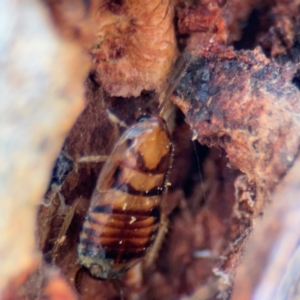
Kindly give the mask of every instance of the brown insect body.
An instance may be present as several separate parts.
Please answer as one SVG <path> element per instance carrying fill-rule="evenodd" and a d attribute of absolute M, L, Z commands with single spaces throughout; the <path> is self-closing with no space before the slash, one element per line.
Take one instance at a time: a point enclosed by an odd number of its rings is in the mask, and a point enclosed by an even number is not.
<path fill-rule="evenodd" d="M 171 142 L 169 132 L 164 120 L 157 116 L 142 116 L 135 124 L 126 130 L 116 144 L 114 149 L 104 166 L 99 176 L 84 223 L 80 236 L 78 248 L 79 263 L 88 269 L 93 276 L 100 278 L 110 279 L 122 277 L 128 269 L 141 260 L 155 240 L 160 226 L 161 205 L 168 171 L 171 163 Z"/>

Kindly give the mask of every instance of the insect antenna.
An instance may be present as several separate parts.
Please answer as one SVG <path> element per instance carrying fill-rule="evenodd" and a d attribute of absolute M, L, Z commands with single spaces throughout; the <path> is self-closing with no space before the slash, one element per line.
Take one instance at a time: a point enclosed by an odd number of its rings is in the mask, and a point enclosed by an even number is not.
<path fill-rule="evenodd" d="M 157 114 L 160 115 L 164 107 L 172 94 L 176 88 L 182 77 L 186 71 L 190 63 L 186 63 L 185 55 L 181 55 L 177 60 L 175 64 L 175 67 L 172 75 L 170 79 L 170 81 L 163 94 L 165 94 L 165 98 L 164 99 L 158 108 Z"/>

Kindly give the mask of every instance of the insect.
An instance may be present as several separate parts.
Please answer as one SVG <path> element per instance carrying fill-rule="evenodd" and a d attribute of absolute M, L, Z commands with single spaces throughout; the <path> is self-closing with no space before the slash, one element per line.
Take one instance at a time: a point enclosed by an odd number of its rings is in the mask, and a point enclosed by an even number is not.
<path fill-rule="evenodd" d="M 77 250 L 79 264 L 93 276 L 99 278 L 110 279 L 121 278 L 127 270 L 146 256 L 151 255 L 153 249 L 159 248 L 159 243 L 162 239 L 164 229 L 162 207 L 163 197 L 166 190 L 167 176 L 172 161 L 172 147 L 169 131 L 159 112 L 156 116 L 148 116 L 142 115 L 135 124 L 128 128 L 118 141 L 115 147 L 100 173 L 80 235 Z M 176 81 L 171 82 L 171 88 L 166 97 L 166 101 L 177 85 L 180 78 L 190 64 L 183 60 L 185 67 L 179 69 L 180 73 Z"/>
<path fill-rule="evenodd" d="M 159 116 L 142 115 L 133 126 L 127 129 L 118 141 L 115 147 L 100 173 L 83 226 L 78 247 L 78 255 L 79 263 L 88 269 L 93 276 L 108 279 L 121 278 L 126 271 L 144 257 L 155 240 L 159 230 L 161 215 L 161 206 L 167 178 L 167 174 L 171 164 L 171 158 L 172 146 L 169 132 L 165 121 Z"/>

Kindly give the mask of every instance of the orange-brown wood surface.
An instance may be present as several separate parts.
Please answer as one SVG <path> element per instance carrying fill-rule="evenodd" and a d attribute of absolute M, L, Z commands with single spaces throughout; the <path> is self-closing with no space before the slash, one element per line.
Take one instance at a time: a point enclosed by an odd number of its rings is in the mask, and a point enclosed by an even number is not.
<path fill-rule="evenodd" d="M 4 21 L 1 76 L 3 88 L 0 103 L 0 186 L 0 234 L 1 269 L 0 274 L 0 298 L 5 300 L 20 299 L 118 299 L 260 299 L 299 299 L 299 216 L 299 148 L 300 24 L 299 1 L 214 0 L 180 1 L 82 0 L 42 1 L 27 0 L 14 2 L 4 0 L 4 14 L 8 16 Z M 166 121 L 174 148 L 172 167 L 166 182 L 168 192 L 162 203 L 161 239 L 150 256 L 133 267 L 118 281 L 97 279 L 81 268 L 77 250 L 79 238 L 105 157 L 110 155 L 122 133 L 133 125 L 141 114 L 158 115 L 158 106 L 167 94 L 166 86 L 171 86 L 171 95 L 161 114 Z M 151 138 L 137 151 L 145 153 L 144 162 L 151 162 L 155 165 L 160 154 L 149 149 L 153 142 Z M 132 166 L 141 165 L 138 157 L 134 155 L 121 162 Z M 132 184 L 135 189 L 144 184 L 145 177 L 141 176 Z M 51 177 L 51 171 L 60 148 L 62 150 Z M 122 179 L 134 178 L 133 173 L 124 172 Z M 161 179 L 154 178 L 146 186 L 156 185 Z M 174 62 L 180 54 L 179 63 Z"/>

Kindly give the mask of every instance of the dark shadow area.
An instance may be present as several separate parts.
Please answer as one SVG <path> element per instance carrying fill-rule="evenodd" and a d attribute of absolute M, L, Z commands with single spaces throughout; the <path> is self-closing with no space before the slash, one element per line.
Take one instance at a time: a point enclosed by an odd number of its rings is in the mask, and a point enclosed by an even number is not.
<path fill-rule="evenodd" d="M 292 84 L 294 84 L 300 91 L 300 70 L 298 70 L 295 74 L 292 80 Z"/>
<path fill-rule="evenodd" d="M 241 39 L 233 44 L 235 50 L 244 50 L 248 49 L 253 50 L 257 44 L 256 39 L 258 34 L 260 30 L 260 24 L 259 11 L 255 8 L 250 15 L 248 20 L 241 22 L 240 26 L 243 28 L 242 31 L 242 35 Z"/>

